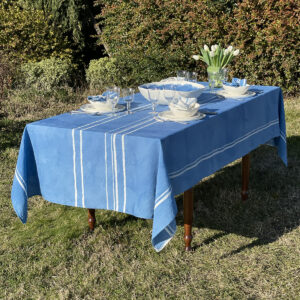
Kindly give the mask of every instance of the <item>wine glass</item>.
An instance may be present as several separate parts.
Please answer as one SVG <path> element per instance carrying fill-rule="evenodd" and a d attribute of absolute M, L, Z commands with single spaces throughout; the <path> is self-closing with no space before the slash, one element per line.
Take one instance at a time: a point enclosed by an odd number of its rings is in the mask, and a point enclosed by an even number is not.
<path fill-rule="evenodd" d="M 123 95 L 123 99 L 126 103 L 127 110 L 127 114 L 131 114 L 132 112 L 130 111 L 131 105 L 131 104 L 134 100 L 134 89 L 132 88 L 126 88 L 122 90 Z"/>
<path fill-rule="evenodd" d="M 152 112 L 150 112 L 150 114 L 157 115 L 156 108 L 158 101 L 160 93 L 161 92 L 159 88 L 158 87 L 154 87 L 150 93 L 149 91 L 149 99 L 152 105 Z"/>
<path fill-rule="evenodd" d="M 169 84 L 164 86 L 164 97 L 165 99 L 168 103 L 169 106 L 171 102 L 174 101 L 175 86 L 173 84 Z"/>

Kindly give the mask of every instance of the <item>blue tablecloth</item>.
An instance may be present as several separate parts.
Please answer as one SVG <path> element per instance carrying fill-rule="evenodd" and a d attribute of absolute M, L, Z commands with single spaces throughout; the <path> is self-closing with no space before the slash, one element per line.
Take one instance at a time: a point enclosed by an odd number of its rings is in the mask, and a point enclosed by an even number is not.
<path fill-rule="evenodd" d="M 204 103 L 201 108 L 217 112 L 217 115 L 207 115 L 204 119 L 185 124 L 170 122 L 158 122 L 149 113 L 150 105 L 139 93 L 135 97 L 135 113 L 130 115 L 120 113 L 114 117 L 105 115 L 99 116 L 66 113 L 29 124 L 25 127 L 20 148 L 11 195 L 14 209 L 24 224 L 27 219 L 27 199 L 34 195 L 41 195 L 50 202 L 79 207 L 111 210 L 130 214 L 142 218 L 153 219 L 152 244 L 157 251 L 161 250 L 173 236 L 176 230 L 175 217 L 177 213 L 177 207 L 173 196 L 192 187 L 202 179 L 261 145 L 268 142 L 277 147 L 279 155 L 287 165 L 285 122 L 283 99 L 280 87 L 256 86 L 257 95 L 240 101 L 232 99 L 216 98 L 209 94 L 201 94 L 199 102 Z M 159 106 L 158 110 L 166 110 L 167 106 Z"/>

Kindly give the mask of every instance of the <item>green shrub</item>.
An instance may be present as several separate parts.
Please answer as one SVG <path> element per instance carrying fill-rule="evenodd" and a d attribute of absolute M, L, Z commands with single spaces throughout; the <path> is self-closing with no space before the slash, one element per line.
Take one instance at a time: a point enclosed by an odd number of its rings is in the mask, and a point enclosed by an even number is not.
<path fill-rule="evenodd" d="M 71 85 L 73 76 L 73 69 L 72 65 L 69 60 L 64 60 L 57 58 L 49 58 L 51 59 L 46 59 L 39 62 L 31 62 L 21 65 L 21 73 L 19 81 L 21 85 L 27 88 L 32 88 L 44 90 L 49 90 L 65 86 Z"/>
<path fill-rule="evenodd" d="M 299 47 L 299 24 L 296 0 L 243 0 L 209 0 L 197 1 L 191 0 L 175 1 L 138 0 L 132 1 L 110 0 L 111 1 L 97 0 L 98 4 L 103 7 L 99 18 L 103 27 L 100 42 L 106 45 L 109 52 L 116 60 L 119 74 L 127 74 L 129 82 L 140 83 L 169 76 L 175 74 L 176 69 L 184 69 L 197 71 L 201 80 L 207 80 L 206 67 L 205 63 L 197 63 L 190 58 L 194 54 L 198 54 L 200 48 L 205 44 L 211 45 L 219 42 L 223 46 L 233 45 L 241 50 L 240 57 L 230 64 L 231 75 L 248 77 L 250 82 L 254 84 L 269 84 L 281 86 L 287 92 L 291 94 L 298 92 L 299 86 L 297 79 L 299 75 L 299 57 L 296 52 Z"/>
<path fill-rule="evenodd" d="M 120 76 L 118 74 L 118 68 L 116 63 L 116 59 L 112 58 L 104 57 L 106 58 L 101 58 L 97 60 L 91 60 L 88 68 L 86 71 L 86 80 L 89 85 L 90 89 L 101 89 L 107 86 L 114 84 L 119 84 L 119 80 Z"/>
<path fill-rule="evenodd" d="M 39 61 L 50 57 L 71 58 L 72 54 L 71 46 L 66 37 L 64 36 L 59 27 L 51 25 L 51 17 L 44 14 L 45 13 L 41 10 L 30 8 L 26 9 L 19 7 L 16 2 L 4 0 L 0 4 L 0 49 L 4 54 L 9 55 L 11 59 L 16 59 L 21 62 L 34 61 Z"/>

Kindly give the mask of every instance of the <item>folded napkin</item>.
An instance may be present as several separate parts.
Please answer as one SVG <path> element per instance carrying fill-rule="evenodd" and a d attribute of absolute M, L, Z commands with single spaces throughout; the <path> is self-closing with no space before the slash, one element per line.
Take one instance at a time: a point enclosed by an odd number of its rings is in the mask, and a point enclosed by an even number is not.
<path fill-rule="evenodd" d="M 90 101 L 102 101 L 106 100 L 104 93 L 102 94 L 104 95 L 99 95 L 89 96 L 86 98 Z"/>
<path fill-rule="evenodd" d="M 176 108 L 183 110 L 191 110 L 193 109 L 196 102 L 197 102 L 197 98 L 186 98 L 180 97 L 176 103 L 174 103 L 174 106 L 176 106 Z"/>
<path fill-rule="evenodd" d="M 247 84 L 247 80 L 245 79 L 233 78 L 232 81 L 231 85 L 234 86 L 246 86 Z"/>

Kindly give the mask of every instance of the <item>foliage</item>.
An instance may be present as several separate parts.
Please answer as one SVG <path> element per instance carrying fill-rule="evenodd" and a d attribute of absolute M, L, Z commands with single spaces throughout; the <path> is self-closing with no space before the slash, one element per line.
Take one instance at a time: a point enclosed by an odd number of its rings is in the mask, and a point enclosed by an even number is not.
<path fill-rule="evenodd" d="M 95 56 L 96 51 L 100 51 L 96 44 L 96 38 L 92 35 L 96 35 L 95 27 L 94 13 L 97 13 L 98 9 L 93 7 L 93 0 L 37 0 L 33 1 L 29 0 L 17 0 L 18 4 L 25 9 L 36 9 L 42 11 L 46 15 L 51 16 L 51 24 L 55 29 L 58 28 L 67 38 L 73 49 L 76 60 L 87 59 L 91 56 Z"/>
<path fill-rule="evenodd" d="M 228 33 L 233 32 L 236 34 L 228 34 L 227 39 L 242 50 L 242 59 L 238 59 L 233 67 L 233 71 L 239 75 L 244 75 L 249 78 L 249 82 L 254 82 L 258 84 L 273 85 L 281 86 L 287 92 L 293 94 L 299 91 L 300 86 L 299 81 L 299 52 L 300 46 L 299 1 L 295 0 L 283 0 L 279 1 L 273 0 L 244 0 L 234 11 L 233 19 L 225 25 Z"/>
<path fill-rule="evenodd" d="M 118 72 L 118 70 L 116 64 L 116 59 L 112 58 L 104 57 L 106 58 L 101 58 L 98 60 L 91 60 L 88 68 L 86 71 L 86 80 L 89 85 L 91 89 L 101 89 L 104 87 L 109 86 L 113 84 L 117 84 L 116 79 Z"/>
<path fill-rule="evenodd" d="M 70 58 L 72 57 L 72 51 L 66 37 L 64 37 L 59 27 L 54 28 L 51 24 L 51 18 L 45 15 L 42 10 L 30 8 L 24 9 L 20 7 L 14 2 L 5 0 L 0 5 L 0 50 L 5 54 L 10 56 L 10 58 L 25 62 L 30 61 L 35 61 L 51 57 Z"/>
<path fill-rule="evenodd" d="M 71 85 L 72 81 L 73 72 L 71 63 L 67 60 L 63 60 L 58 58 L 49 58 L 51 59 L 46 59 L 39 62 L 30 62 L 22 65 L 21 68 L 20 83 L 26 88 L 32 88 L 44 90 L 49 90 L 61 87 L 68 85 Z"/>
<path fill-rule="evenodd" d="M 13 80 L 15 73 L 15 67 L 8 57 L 5 55 L 0 51 L 0 100 L 3 96 L 4 97 L 5 92 L 12 86 Z"/>
<path fill-rule="evenodd" d="M 96 0 L 97 4 L 103 6 L 99 19 L 103 27 L 100 42 L 107 44 L 112 55 L 120 63 L 119 70 L 130 75 L 130 80 L 137 84 L 159 78 L 170 76 L 177 69 L 193 70 L 198 72 L 202 81 L 207 79 L 205 64 L 195 64 L 191 57 L 200 52 L 200 48 L 205 44 L 212 44 L 219 43 L 222 47 L 232 45 L 241 50 L 241 56 L 230 65 L 231 75 L 247 77 L 250 83 L 280 85 L 286 92 L 297 93 L 299 86 L 297 80 L 299 64 L 299 58 L 296 54 L 296 50 L 299 49 L 299 9 L 296 0 L 269 1 L 265 0 L 226 1 L 204 0 L 199 5 L 199 1 L 190 0 L 180 1 L 176 0 L 168 1 L 144 0 L 127 1 L 115 0 L 106 1 L 102 0 Z"/>

